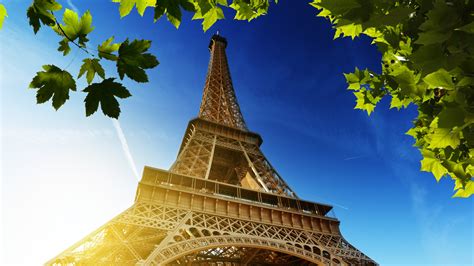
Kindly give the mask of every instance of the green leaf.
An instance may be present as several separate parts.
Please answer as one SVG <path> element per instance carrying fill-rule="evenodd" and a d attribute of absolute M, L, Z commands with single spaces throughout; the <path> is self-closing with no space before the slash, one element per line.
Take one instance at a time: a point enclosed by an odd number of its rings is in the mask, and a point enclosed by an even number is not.
<path fill-rule="evenodd" d="M 0 4 L 0 29 L 2 28 L 5 17 L 8 17 L 7 11 L 4 5 L 2 4 Z"/>
<path fill-rule="evenodd" d="M 242 1 L 240 2 L 235 1 L 229 6 L 235 10 L 236 10 L 236 14 L 234 18 L 234 19 L 239 20 L 245 20 L 250 21 L 254 18 L 256 14 L 250 6 L 250 5 Z"/>
<path fill-rule="evenodd" d="M 434 153 L 430 151 L 426 150 L 422 151 L 423 158 L 421 161 L 421 170 L 424 171 L 428 172 L 432 172 L 438 182 L 444 175 L 445 175 L 449 172 L 448 171 L 441 163 L 436 157 Z"/>
<path fill-rule="evenodd" d="M 429 88 L 443 88 L 449 90 L 453 90 L 454 88 L 454 83 L 453 83 L 451 74 L 444 69 L 440 69 L 437 71 L 427 75 L 423 80 L 429 85 Z"/>
<path fill-rule="evenodd" d="M 113 35 L 112 37 L 109 38 L 100 45 L 98 47 L 98 54 L 100 58 L 104 58 L 113 61 L 117 61 L 118 57 L 114 54 L 113 53 L 119 50 L 121 43 L 118 43 L 112 44 L 112 42 L 114 39 Z"/>
<path fill-rule="evenodd" d="M 362 26 L 359 24 L 352 23 L 350 24 L 339 26 L 336 27 L 336 31 L 334 37 L 334 39 L 336 39 L 340 37 L 341 35 L 344 37 L 351 37 L 351 39 L 353 39 L 358 36 L 363 32 Z"/>
<path fill-rule="evenodd" d="M 151 45 L 151 41 L 147 40 L 135 40 L 129 43 L 128 39 L 122 43 L 118 51 L 119 55 L 117 62 L 117 68 L 120 78 L 123 79 L 126 74 L 129 78 L 138 82 L 148 82 L 148 78 L 144 70 L 156 67 L 159 63 L 154 55 L 149 53 L 145 53 Z"/>
<path fill-rule="evenodd" d="M 92 16 L 89 11 L 86 11 L 80 19 L 78 14 L 70 9 L 66 9 L 63 15 L 63 20 L 64 24 L 56 25 L 53 29 L 60 35 L 67 38 L 65 39 L 74 41 L 79 38 L 79 44 L 84 45 L 88 41 L 87 36 L 94 28 L 92 25 Z"/>
<path fill-rule="evenodd" d="M 466 169 L 466 173 L 472 176 L 474 176 L 474 165 L 471 164 L 467 166 Z"/>
<path fill-rule="evenodd" d="M 168 0 L 167 3 L 166 13 L 168 21 L 169 21 L 177 28 L 179 28 L 181 22 L 182 16 L 180 8 L 179 1 L 170 1 Z"/>
<path fill-rule="evenodd" d="M 447 63 L 447 58 L 444 54 L 443 49 L 440 44 L 434 44 L 432 45 L 423 45 L 414 51 L 409 58 L 415 65 L 417 69 L 421 70 L 424 74 L 428 74 L 436 71 L 440 68 L 445 66 Z"/>
<path fill-rule="evenodd" d="M 234 19 L 239 20 L 245 20 L 250 21 L 258 17 L 267 13 L 269 6 L 268 1 L 250 1 L 238 0 L 234 0 L 229 7 L 235 10 L 236 12 Z M 228 5 L 225 3 L 221 3 L 225 6 Z"/>
<path fill-rule="evenodd" d="M 177 28 L 179 27 L 182 19 L 182 15 L 181 8 L 187 11 L 193 12 L 200 13 L 196 8 L 200 2 L 208 2 L 205 0 L 201 0 L 197 1 L 193 0 L 156 0 L 156 5 L 153 6 L 155 7 L 154 20 L 156 21 L 161 18 L 165 13 L 168 20 Z"/>
<path fill-rule="evenodd" d="M 464 77 L 456 84 L 458 87 L 467 86 L 472 86 L 474 83 L 474 78 L 472 77 Z"/>
<path fill-rule="evenodd" d="M 413 97 L 418 95 L 419 96 L 423 95 L 421 94 L 423 93 L 418 91 L 417 83 L 418 79 L 414 72 L 408 68 L 406 66 L 402 65 L 394 71 L 390 73 L 390 76 L 392 76 L 394 80 L 398 83 L 398 87 L 400 88 L 400 93 L 404 96 L 409 96 Z"/>
<path fill-rule="evenodd" d="M 52 97 L 52 105 L 56 110 L 60 108 L 69 98 L 69 90 L 76 91 L 76 86 L 75 82 L 70 73 L 59 68 L 53 65 L 44 65 L 43 67 L 44 71 L 37 72 L 37 73 L 28 87 L 38 89 L 36 97 L 38 104 L 43 103 L 49 101 Z"/>
<path fill-rule="evenodd" d="M 397 108 L 399 111 L 403 106 L 403 108 L 407 108 L 412 101 L 410 98 L 405 98 L 401 100 L 399 98 L 397 95 L 392 94 L 392 98 L 390 106 L 390 109 L 395 108 Z"/>
<path fill-rule="evenodd" d="M 66 56 L 71 50 L 70 46 L 69 45 L 69 41 L 66 38 L 62 39 L 59 43 L 60 47 L 59 45 L 58 51 L 63 52 L 63 55 Z"/>
<path fill-rule="evenodd" d="M 470 180 L 469 180 L 465 186 L 464 188 L 459 188 L 453 196 L 454 197 L 458 197 L 467 198 L 474 194 L 474 181 Z"/>
<path fill-rule="evenodd" d="M 166 8 L 163 4 L 159 3 L 155 6 L 154 11 L 154 22 L 155 22 L 163 16 L 164 13 L 165 15 Z"/>
<path fill-rule="evenodd" d="M 326 9 L 331 12 L 331 14 L 336 16 L 338 15 L 342 15 L 353 9 L 361 7 L 361 6 L 358 1 L 354 0 L 337 0 L 339 1 L 331 0 L 321 0 L 316 4 L 319 8 L 323 8 Z M 313 3 L 316 2 L 315 0 Z"/>
<path fill-rule="evenodd" d="M 183 9 L 190 12 L 196 12 L 196 9 L 193 1 L 195 0 L 180 0 L 180 4 Z"/>
<path fill-rule="evenodd" d="M 359 91 L 353 92 L 356 97 L 356 105 L 353 109 L 359 109 L 367 111 L 369 117 L 372 112 L 373 112 L 378 101 L 380 101 L 381 97 L 374 97 L 371 93 L 371 91 L 366 90 L 363 90 Z"/>
<path fill-rule="evenodd" d="M 428 31 L 432 30 L 437 31 L 445 31 L 449 30 L 457 23 L 458 19 L 458 15 L 453 7 L 447 5 L 446 1 L 442 0 L 436 0 L 432 8 L 424 15 L 428 18 L 418 27 L 422 31 Z"/>
<path fill-rule="evenodd" d="M 142 17 L 147 7 L 154 7 L 156 4 L 156 0 L 112 0 L 112 2 L 120 3 L 119 10 L 119 11 L 121 18 L 125 17 L 126 16 L 130 13 L 134 6 L 136 6 L 138 12 Z"/>
<path fill-rule="evenodd" d="M 203 0 L 197 0 L 199 1 L 195 2 L 196 11 L 192 18 L 193 20 L 196 19 L 203 19 L 205 14 L 211 10 L 215 4 L 209 1 Z"/>
<path fill-rule="evenodd" d="M 459 133 L 446 128 L 435 128 L 433 133 L 429 134 L 428 136 L 430 139 L 428 148 L 432 149 L 437 148 L 445 148 L 449 146 L 453 148 L 457 148 L 459 146 L 460 142 L 460 138 Z"/>
<path fill-rule="evenodd" d="M 86 116 L 90 116 L 97 111 L 99 104 L 100 104 L 102 110 L 105 115 L 114 118 L 118 118 L 120 114 L 120 109 L 119 104 L 116 97 L 124 99 L 132 95 L 128 91 L 121 83 L 114 82 L 114 78 L 104 79 L 101 83 L 94 83 L 85 88 L 83 91 L 88 93 L 84 101 L 86 109 Z"/>
<path fill-rule="evenodd" d="M 38 32 L 41 26 L 41 23 L 48 26 L 54 26 L 56 23 L 54 15 L 51 13 L 59 10 L 63 7 L 54 0 L 34 0 L 31 6 L 27 10 L 27 16 L 29 20 L 29 23 L 33 28 L 35 34 Z"/>
<path fill-rule="evenodd" d="M 99 62 L 99 59 L 92 59 L 88 58 L 83 60 L 83 65 L 81 66 L 80 71 L 78 77 L 79 78 L 87 71 L 86 77 L 88 84 L 90 84 L 94 78 L 94 77 L 96 73 L 103 79 L 105 78 L 105 72 Z"/>
<path fill-rule="evenodd" d="M 128 15 L 131 11 L 135 5 L 136 0 L 121 0 L 120 3 L 119 9 L 120 17 L 123 18 L 123 17 Z"/>
<path fill-rule="evenodd" d="M 147 7 L 154 7 L 156 3 L 156 0 L 137 0 L 136 3 L 137 12 L 141 15 L 139 16 L 143 16 L 145 11 Z"/>
<path fill-rule="evenodd" d="M 438 127 L 441 128 L 452 128 L 456 126 L 461 126 L 464 124 L 465 112 L 464 110 L 457 106 L 453 106 L 455 107 L 447 107 L 445 108 L 439 113 L 438 118 Z"/>
<path fill-rule="evenodd" d="M 369 20 L 363 23 L 363 27 L 365 28 L 384 26 L 395 26 L 399 24 L 404 22 L 409 19 L 409 16 L 415 11 L 411 7 L 399 6 L 383 13 L 376 13 L 371 15 Z"/>
<path fill-rule="evenodd" d="M 206 31 L 219 19 L 224 19 L 224 15 L 222 10 L 220 7 L 214 6 L 216 7 L 211 8 L 208 12 L 203 15 L 203 23 L 202 21 L 203 30 Z"/>
<path fill-rule="evenodd" d="M 474 21 L 461 27 L 456 29 L 457 30 L 465 32 L 472 34 L 474 34 Z"/>
<path fill-rule="evenodd" d="M 418 39 L 414 42 L 417 44 L 427 45 L 431 44 L 442 43 L 449 39 L 451 37 L 452 33 L 452 32 L 427 31 L 428 32 L 424 32 L 420 33 Z"/>
<path fill-rule="evenodd" d="M 360 89 L 362 85 L 367 84 L 368 81 L 369 83 L 370 78 L 370 74 L 368 70 L 366 69 L 362 71 L 361 71 L 356 67 L 354 72 L 352 73 L 347 73 L 349 74 L 344 73 L 345 79 L 346 77 L 346 82 L 349 84 L 348 89 L 351 90 L 358 90 Z"/>

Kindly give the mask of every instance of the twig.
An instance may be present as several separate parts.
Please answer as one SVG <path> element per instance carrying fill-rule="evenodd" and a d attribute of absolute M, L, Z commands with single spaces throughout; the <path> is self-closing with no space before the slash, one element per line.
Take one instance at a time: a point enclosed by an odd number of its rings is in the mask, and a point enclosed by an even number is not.
<path fill-rule="evenodd" d="M 110 55 L 117 56 L 112 53 L 97 50 L 92 48 L 87 48 L 87 46 L 85 45 L 81 45 L 77 43 L 67 35 L 59 23 L 53 12 L 49 12 L 53 15 L 55 22 L 58 27 L 66 39 L 67 39 L 71 42 L 76 46 L 88 54 L 93 56 L 94 57 L 96 56 L 88 51 L 90 50 L 87 49 L 90 49 L 96 51 L 96 52 Z"/>
<path fill-rule="evenodd" d="M 93 56 L 95 56 L 89 52 L 86 48 L 78 44 L 67 35 L 62 28 L 56 18 L 55 19 L 56 24 L 62 33 L 65 37 L 66 38 L 76 46 L 80 48 L 82 50 L 88 54 L 89 54 Z"/>

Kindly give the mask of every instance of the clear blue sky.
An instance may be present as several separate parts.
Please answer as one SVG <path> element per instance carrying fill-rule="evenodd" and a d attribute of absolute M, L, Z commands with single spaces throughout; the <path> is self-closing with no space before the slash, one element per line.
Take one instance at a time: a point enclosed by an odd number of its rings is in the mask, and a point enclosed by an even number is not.
<path fill-rule="evenodd" d="M 414 107 L 401 111 L 389 110 L 387 100 L 383 101 L 369 118 L 363 111 L 354 110 L 355 98 L 346 88 L 343 75 L 356 67 L 380 70 L 379 59 L 380 55 L 368 39 L 333 39 L 333 31 L 327 21 L 316 17 L 316 11 L 305 1 L 284 0 L 270 8 L 269 14 L 250 23 L 231 20 L 232 14 L 226 14 L 227 20 L 219 22 L 206 33 L 202 32 L 199 21 L 191 21 L 187 13 L 179 31 L 163 18 L 153 25 L 151 9 L 141 19 L 134 10 L 130 16 L 120 20 L 117 5 L 106 1 L 72 1 L 80 12 L 90 9 L 96 29 L 91 35 L 91 44 L 96 45 L 112 35 L 120 42 L 126 37 L 153 39 L 152 49 L 162 64 L 148 72 L 151 83 L 141 84 L 125 81 L 134 96 L 121 102 L 122 113 L 118 124 L 98 113 L 86 119 L 83 105 L 84 93 L 72 93 L 71 98 L 57 113 L 49 104 L 35 105 L 35 91 L 26 88 L 40 65 L 52 63 L 77 74 L 84 53 L 74 51 L 65 59 L 56 50 L 59 39 L 45 27 L 35 36 L 27 23 L 25 11 L 30 1 L 6 1 L 9 15 L 0 33 L 2 236 L 3 265 L 39 265 L 91 232 L 132 204 L 137 183 L 134 167 L 138 168 L 138 176 L 145 165 L 167 169 L 174 161 L 188 120 L 197 115 L 209 59 L 207 47 L 211 35 L 218 29 L 229 41 L 227 52 L 234 84 L 243 114 L 250 129 L 261 134 L 264 140 L 262 149 L 274 166 L 296 192 L 304 199 L 332 204 L 346 239 L 382 265 L 473 265 L 473 199 L 451 198 L 453 183 L 448 177 L 437 183 L 430 173 L 419 172 L 420 155 L 411 137 L 404 135 L 417 115 Z M 106 71 L 115 76 L 113 65 L 107 65 Z M 71 7 L 69 1 L 60 1 L 67 7 Z M 86 86 L 82 79 L 77 88 Z"/>

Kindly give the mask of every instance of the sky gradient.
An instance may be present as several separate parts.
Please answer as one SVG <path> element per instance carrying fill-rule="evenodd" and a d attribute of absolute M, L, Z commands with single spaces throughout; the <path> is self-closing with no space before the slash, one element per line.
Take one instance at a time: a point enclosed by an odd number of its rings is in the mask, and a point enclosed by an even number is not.
<path fill-rule="evenodd" d="M 151 9 L 141 18 L 133 10 L 131 15 L 120 20 L 117 5 L 103 1 L 60 1 L 66 7 L 83 12 L 90 8 L 96 28 L 90 35 L 92 47 L 113 35 L 120 42 L 127 37 L 153 40 L 151 50 L 162 64 L 148 72 L 150 83 L 140 84 L 124 79 L 133 96 L 121 101 L 122 114 L 117 122 L 102 115 L 100 111 L 86 119 L 81 90 L 86 85 L 83 78 L 78 84 L 78 89 L 57 113 L 49 103 L 36 106 L 35 91 L 27 89 L 32 78 L 43 64 L 54 64 L 76 74 L 85 54 L 74 49 L 67 58 L 56 51 L 59 38 L 47 28 L 42 28 L 36 36 L 27 23 L 25 11 L 30 1 L 6 2 L 9 15 L 0 33 L 1 165 L 1 265 L 40 265 L 85 236 L 133 204 L 138 179 L 145 165 L 167 169 L 174 161 L 188 121 L 197 116 L 209 58 L 208 45 L 210 37 L 218 29 L 228 40 L 227 54 L 235 90 L 245 119 L 250 130 L 260 133 L 264 141 L 261 148 L 274 167 L 300 197 L 306 200 L 332 204 L 345 239 L 382 265 L 473 265 L 474 207 L 473 199 L 451 198 L 454 185 L 450 178 L 443 178 L 438 184 L 431 174 L 419 171 L 421 155 L 413 145 L 413 139 L 405 134 L 417 113 L 413 106 L 401 111 L 389 110 L 389 99 L 383 100 L 369 118 L 365 112 L 354 110 L 355 98 L 346 88 L 343 73 L 348 73 L 356 67 L 380 71 L 380 55 L 367 38 L 333 40 L 334 32 L 327 21 L 316 17 L 316 10 L 308 5 L 308 1 L 283 1 L 271 7 L 269 14 L 250 22 L 233 21 L 231 12 L 204 34 L 199 21 L 190 21 L 191 14 L 185 14 L 179 31 L 163 18 L 153 25 Z M 105 73 L 116 76 L 114 65 L 107 65 Z"/>

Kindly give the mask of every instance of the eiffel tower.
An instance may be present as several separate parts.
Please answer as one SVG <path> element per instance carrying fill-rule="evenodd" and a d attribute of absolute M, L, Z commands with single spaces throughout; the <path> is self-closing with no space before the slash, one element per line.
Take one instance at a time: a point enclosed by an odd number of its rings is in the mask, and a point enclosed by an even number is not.
<path fill-rule="evenodd" d="M 248 130 L 239 107 L 233 87 L 225 51 L 228 42 L 222 36 L 214 35 L 210 42 L 210 61 L 201 104 L 198 117 L 189 122 L 176 160 L 168 171 L 146 166 L 138 186 L 134 203 L 135 204 L 45 264 L 50 265 L 377 265 L 374 261 L 346 241 L 341 234 L 338 219 L 329 216 L 332 206 L 300 199 L 273 167 L 261 151 L 262 138 L 257 134 Z"/>

